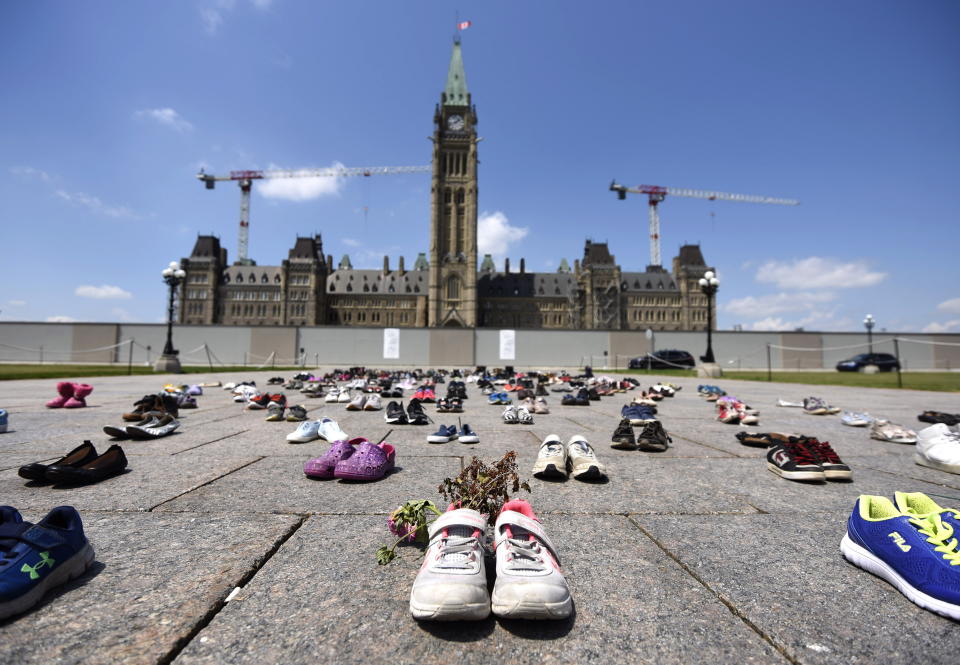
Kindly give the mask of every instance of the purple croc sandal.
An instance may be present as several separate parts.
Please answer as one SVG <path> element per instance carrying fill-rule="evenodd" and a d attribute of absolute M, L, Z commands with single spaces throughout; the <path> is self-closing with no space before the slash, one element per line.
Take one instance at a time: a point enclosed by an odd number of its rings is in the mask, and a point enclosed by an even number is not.
<path fill-rule="evenodd" d="M 343 440 L 334 442 L 324 455 L 309 460 L 304 466 L 305 475 L 312 478 L 325 479 L 334 479 L 334 468 L 342 461 L 351 457 L 356 451 L 356 445 L 369 442 L 364 438 L 355 438 L 348 442 Z"/>
<path fill-rule="evenodd" d="M 343 479 L 365 481 L 379 480 L 389 471 L 394 468 L 396 453 L 394 446 L 387 443 L 374 444 L 369 442 L 363 442 L 352 456 L 337 463 L 333 473 L 336 478 Z"/>

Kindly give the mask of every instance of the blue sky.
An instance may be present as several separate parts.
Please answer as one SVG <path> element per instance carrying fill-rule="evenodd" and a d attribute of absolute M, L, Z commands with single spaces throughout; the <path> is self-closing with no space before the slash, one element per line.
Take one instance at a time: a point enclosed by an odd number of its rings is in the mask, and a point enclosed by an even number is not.
<path fill-rule="evenodd" d="M 671 198 L 661 205 L 664 262 L 685 242 L 699 242 L 708 262 L 719 267 L 720 328 L 858 330 L 869 311 L 886 330 L 960 331 L 960 280 L 956 277 L 960 159 L 960 6 L 955 0 L 870 0 L 790 2 L 783 0 L 632 2 L 308 2 L 301 0 L 201 0 L 70 3 L 41 0 L 4 4 L 1 26 L 0 205 L 6 279 L 0 287 L 0 320 L 158 321 L 163 318 L 165 288 L 158 274 L 169 261 L 188 255 L 198 233 L 216 233 L 235 258 L 239 193 L 230 183 L 208 192 L 193 176 L 201 166 L 216 174 L 235 169 L 428 164 L 433 110 L 445 81 L 455 14 L 474 23 L 462 36 L 467 81 L 479 114 L 481 249 L 543 271 L 581 256 L 585 237 L 607 242 L 624 270 L 643 270 L 649 258 L 645 199 L 615 200 L 610 180 L 797 198 L 799 208 Z M 411 262 L 429 243 L 429 176 L 401 175 L 339 180 L 295 180 L 254 185 L 250 255 L 261 264 L 278 264 L 299 235 L 319 232 L 335 260 L 349 252 L 355 267 L 379 267 L 385 254 Z"/>

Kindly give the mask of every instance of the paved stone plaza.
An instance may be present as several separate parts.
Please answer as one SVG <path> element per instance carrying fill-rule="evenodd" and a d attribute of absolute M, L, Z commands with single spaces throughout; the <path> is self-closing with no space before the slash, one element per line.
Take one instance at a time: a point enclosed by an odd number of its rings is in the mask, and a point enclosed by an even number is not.
<path fill-rule="evenodd" d="M 21 463 L 56 459 L 85 439 L 108 448 L 103 425 L 116 425 L 135 400 L 175 377 L 91 378 L 95 389 L 85 410 L 47 410 L 42 404 L 56 394 L 54 380 L 0 381 L 0 405 L 10 412 L 10 432 L 0 435 L 0 503 L 13 505 L 34 522 L 56 505 L 69 504 L 80 510 L 98 558 L 88 574 L 50 594 L 32 612 L 0 623 L 0 663 L 250 663 L 671 663 L 732 662 L 874 663 L 953 662 L 960 647 L 960 629 L 951 621 L 917 608 L 887 584 L 844 561 L 838 548 L 853 501 L 861 493 L 892 495 L 894 490 L 924 491 L 946 505 L 960 505 L 960 477 L 913 464 L 913 447 L 871 440 L 867 430 L 843 427 L 838 416 L 815 417 L 773 405 L 778 397 L 796 400 L 813 393 L 840 407 L 868 411 L 917 429 L 920 410 L 960 411 L 959 394 L 721 381 L 717 383 L 761 411 L 759 431 L 797 431 L 829 440 L 855 473 L 853 483 L 799 484 L 767 472 L 763 450 L 742 446 L 734 436 L 741 428 L 714 421 L 712 406 L 696 396 L 697 379 L 676 380 L 685 389 L 660 403 L 660 418 L 674 440 L 663 454 L 610 449 L 610 437 L 629 393 L 604 398 L 588 407 L 563 407 L 552 393 L 550 415 L 538 415 L 533 426 L 507 425 L 471 384 L 463 418 L 481 435 L 480 445 L 425 443 L 436 427 L 396 426 L 387 440 L 398 448 L 398 471 L 371 484 L 309 480 L 301 473 L 304 461 L 325 451 L 327 443 L 287 444 L 284 437 L 296 424 L 264 422 L 265 412 L 244 411 L 220 388 L 207 389 L 196 411 L 184 411 L 179 432 L 153 442 L 123 442 L 130 472 L 93 486 L 67 489 L 29 485 L 16 474 Z M 389 539 L 385 515 L 408 498 L 440 499 L 435 488 L 474 454 L 491 461 L 511 449 L 518 451 L 523 474 L 527 478 L 541 440 L 549 434 L 586 434 L 610 473 L 606 484 L 532 481 L 529 499 L 559 549 L 574 599 L 575 614 L 562 622 L 485 621 L 459 624 L 417 624 L 408 613 L 408 594 L 419 565 L 418 549 L 402 547 L 400 560 L 379 568 L 373 552 Z M 312 417 L 335 417 L 348 434 L 377 441 L 389 431 L 381 412 L 357 412 L 286 390 L 291 403 L 305 403 Z M 255 379 L 262 388 L 274 371 L 242 375 L 189 375 L 190 381 Z M 427 404 L 426 411 L 438 424 L 457 420 Z"/>

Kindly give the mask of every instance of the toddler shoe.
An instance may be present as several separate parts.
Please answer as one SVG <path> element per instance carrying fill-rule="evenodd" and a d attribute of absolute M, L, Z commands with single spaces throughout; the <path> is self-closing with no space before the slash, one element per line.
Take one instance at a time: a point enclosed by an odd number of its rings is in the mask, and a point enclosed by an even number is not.
<path fill-rule="evenodd" d="M 309 460 L 304 466 L 305 475 L 312 478 L 325 479 L 335 478 L 334 473 L 337 464 L 353 455 L 356 450 L 356 445 L 369 442 L 363 438 L 357 438 L 348 442 L 343 440 L 334 442 L 324 455 Z"/>
<path fill-rule="evenodd" d="M 73 397 L 74 391 L 74 384 L 70 382 L 59 382 L 57 385 L 57 391 L 59 396 L 47 402 L 45 407 L 52 408 L 60 408 L 64 407 L 67 401 Z"/>
<path fill-rule="evenodd" d="M 373 444 L 368 441 L 364 441 L 356 447 L 356 451 L 349 457 L 337 463 L 334 470 L 335 477 L 341 479 L 364 481 L 372 481 L 382 479 L 395 465 L 396 452 L 393 445 L 386 443 Z"/>

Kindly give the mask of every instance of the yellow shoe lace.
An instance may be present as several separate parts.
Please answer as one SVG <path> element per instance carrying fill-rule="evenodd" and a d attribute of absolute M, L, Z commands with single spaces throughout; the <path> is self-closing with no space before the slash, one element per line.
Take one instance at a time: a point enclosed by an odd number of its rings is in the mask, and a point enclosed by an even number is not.
<path fill-rule="evenodd" d="M 918 531 L 926 537 L 927 542 L 935 545 L 934 550 L 942 553 L 942 558 L 948 561 L 953 566 L 960 565 L 960 553 L 958 540 L 953 538 L 954 530 L 951 525 L 942 521 L 939 514 L 934 513 L 927 516 L 910 518 L 910 522 L 917 527 Z"/>

